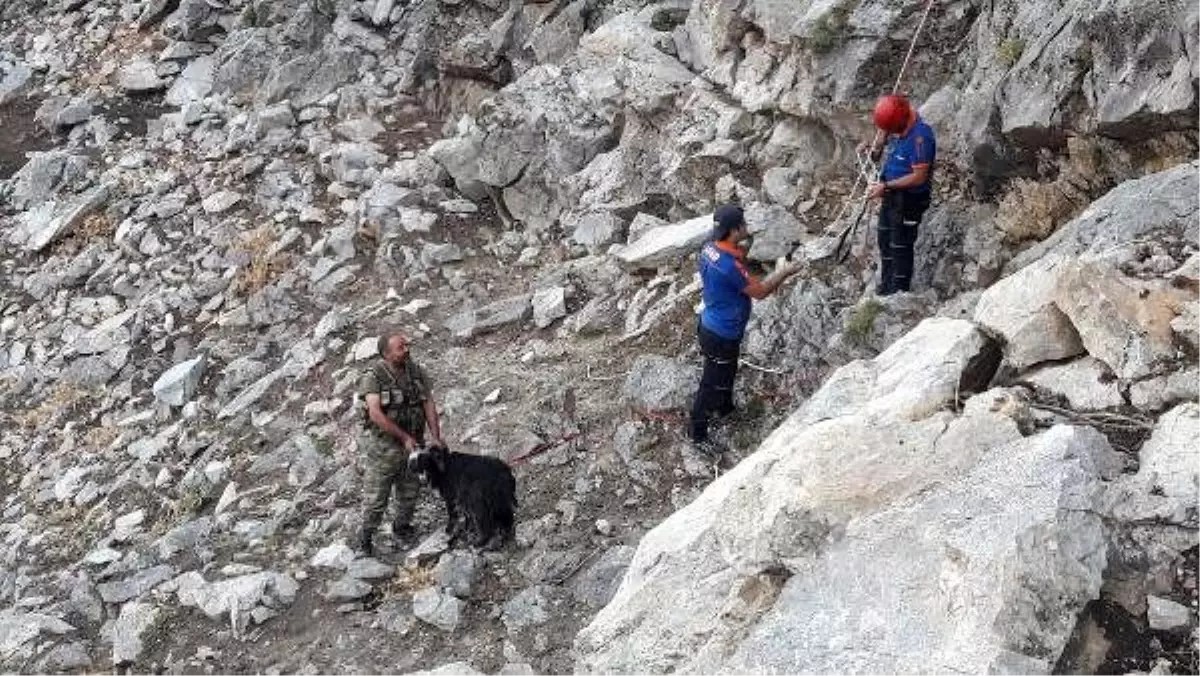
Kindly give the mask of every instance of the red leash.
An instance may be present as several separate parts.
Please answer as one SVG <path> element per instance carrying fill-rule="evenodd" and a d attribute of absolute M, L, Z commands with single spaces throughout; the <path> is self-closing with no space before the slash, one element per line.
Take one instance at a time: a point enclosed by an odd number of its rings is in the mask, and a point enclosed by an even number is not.
<path fill-rule="evenodd" d="M 554 441 L 541 443 L 535 446 L 529 450 L 509 460 L 508 463 L 510 466 L 518 464 L 535 456 L 562 445 L 571 441 L 581 436 L 582 432 L 575 432 Z"/>

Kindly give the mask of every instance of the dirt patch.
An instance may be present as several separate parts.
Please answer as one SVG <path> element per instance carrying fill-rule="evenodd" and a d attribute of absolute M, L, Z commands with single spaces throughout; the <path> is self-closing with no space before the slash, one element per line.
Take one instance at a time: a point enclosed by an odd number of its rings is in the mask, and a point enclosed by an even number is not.
<path fill-rule="evenodd" d="M 109 99 L 100 104 L 98 108 L 120 131 L 130 137 L 145 137 L 149 121 L 174 110 L 172 106 L 163 104 L 161 92 L 152 92 L 146 94 L 134 95 L 128 94 Z"/>
<path fill-rule="evenodd" d="M 19 97 L 0 106 L 0 127 L 3 131 L 0 135 L 0 180 L 6 180 L 18 171 L 26 162 L 26 153 L 49 150 L 56 145 L 56 138 L 33 118 L 43 99 Z"/>
<path fill-rule="evenodd" d="M 1177 632 L 1159 632 L 1150 628 L 1146 616 L 1135 616 L 1111 600 L 1102 598 L 1087 605 L 1080 617 L 1074 633 L 1054 670 L 1055 674 L 1096 674 L 1100 676 L 1120 676 L 1131 671 L 1149 671 L 1163 660 L 1170 663 L 1170 674 L 1200 674 L 1200 654 L 1188 630 Z M 1170 590 L 1157 596 L 1194 608 L 1200 599 L 1200 547 L 1183 552 L 1183 561 L 1176 567 Z"/>

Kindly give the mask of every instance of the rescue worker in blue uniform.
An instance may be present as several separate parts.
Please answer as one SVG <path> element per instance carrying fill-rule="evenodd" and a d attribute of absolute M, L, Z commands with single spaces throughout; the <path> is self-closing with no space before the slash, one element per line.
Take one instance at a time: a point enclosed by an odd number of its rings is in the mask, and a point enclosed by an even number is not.
<path fill-rule="evenodd" d="M 868 194 L 871 199 L 882 199 L 877 231 L 877 238 L 880 254 L 880 278 L 876 291 L 879 296 L 910 291 L 913 272 L 914 251 L 920 222 L 931 201 L 931 186 L 936 156 L 936 139 L 932 129 L 902 96 L 890 95 L 881 98 L 874 109 L 875 125 L 887 134 L 888 142 L 879 182 L 870 186 Z M 878 153 L 879 148 L 872 148 L 873 155 Z"/>
<path fill-rule="evenodd" d="M 751 313 L 752 299 L 763 299 L 775 292 L 783 282 L 799 271 L 799 264 L 786 263 L 765 279 L 760 279 L 751 274 L 744 263 L 745 253 L 739 245 L 750 239 L 742 209 L 734 205 L 724 205 L 715 210 L 713 236 L 702 248 L 699 254 L 699 270 L 703 287 L 703 308 L 698 325 L 698 343 L 704 358 L 703 372 L 693 405 L 690 420 L 690 437 L 697 450 L 709 456 L 719 457 L 728 450 L 723 444 L 709 437 L 709 424 L 711 416 L 724 417 L 734 412 L 733 391 L 742 340 Z"/>

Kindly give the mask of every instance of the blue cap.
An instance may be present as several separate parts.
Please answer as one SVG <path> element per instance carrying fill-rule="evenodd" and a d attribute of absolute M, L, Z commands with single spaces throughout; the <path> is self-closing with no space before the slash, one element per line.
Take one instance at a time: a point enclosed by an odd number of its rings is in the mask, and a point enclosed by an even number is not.
<path fill-rule="evenodd" d="M 719 206 L 714 213 L 715 231 L 719 238 L 723 238 L 732 230 L 744 224 L 744 214 L 741 208 L 732 204 L 727 204 Z"/>

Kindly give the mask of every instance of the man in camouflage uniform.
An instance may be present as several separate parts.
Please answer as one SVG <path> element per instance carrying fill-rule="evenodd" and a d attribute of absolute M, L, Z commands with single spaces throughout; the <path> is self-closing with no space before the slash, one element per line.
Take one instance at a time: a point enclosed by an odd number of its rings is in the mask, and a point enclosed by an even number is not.
<path fill-rule="evenodd" d="M 409 355 L 408 338 L 399 332 L 380 336 L 378 347 L 381 360 L 370 367 L 360 380 L 358 391 L 365 401 L 366 408 L 365 427 L 359 438 L 359 447 L 364 452 L 366 467 L 364 482 L 364 508 L 359 548 L 367 557 L 373 553 L 372 540 L 386 510 L 390 493 L 395 489 L 397 513 L 393 523 L 393 535 L 401 545 L 410 545 L 415 535 L 411 522 L 419 490 L 418 478 L 407 468 L 408 453 L 424 444 L 427 430 L 430 444 L 442 445 L 439 421 L 429 382 L 422 369 Z"/>

